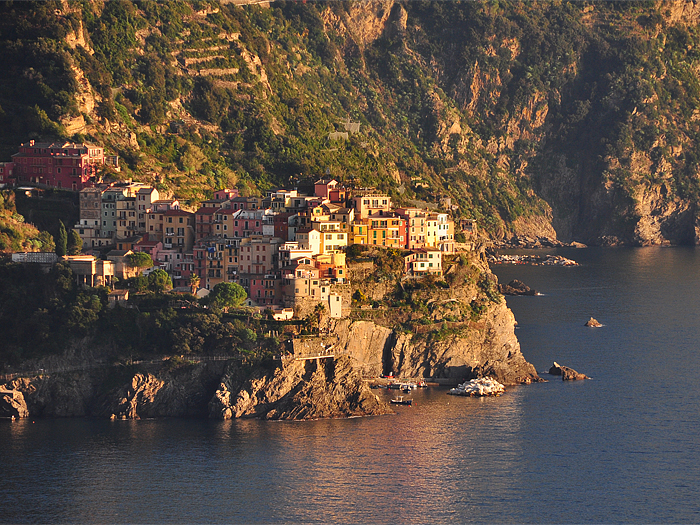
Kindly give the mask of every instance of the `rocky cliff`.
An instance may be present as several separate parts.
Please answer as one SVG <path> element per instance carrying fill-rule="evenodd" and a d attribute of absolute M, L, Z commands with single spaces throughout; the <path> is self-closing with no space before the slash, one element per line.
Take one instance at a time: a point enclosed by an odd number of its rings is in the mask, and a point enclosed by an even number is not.
<path fill-rule="evenodd" d="M 371 392 L 368 385 L 362 381 L 350 357 L 340 357 L 336 359 L 326 359 L 299 361 L 292 361 L 271 373 L 258 371 L 251 376 L 241 376 L 240 371 L 235 369 L 226 373 L 209 406 L 209 416 L 218 419 L 227 419 L 253 416 L 268 419 L 310 419 L 375 415 L 391 413 L 388 405 Z"/>
<path fill-rule="evenodd" d="M 489 309 L 478 323 L 463 322 L 438 323 L 439 329 L 447 328 L 447 334 L 437 340 L 425 336 L 426 330 L 417 334 L 389 328 L 370 321 L 352 321 L 347 319 L 331 322 L 329 326 L 331 334 L 328 345 L 334 343 L 335 348 L 354 357 L 356 366 L 368 377 L 375 377 L 383 373 L 392 373 L 398 377 L 461 381 L 479 377 L 490 376 L 507 385 L 526 383 L 540 380 L 535 368 L 524 358 L 514 332 L 515 318 L 503 301 Z M 307 340 L 295 349 L 304 353 L 304 346 L 319 345 L 316 341 Z"/>
<path fill-rule="evenodd" d="M 0 415 L 20 417 L 77 417 L 86 416 L 128 419 L 163 417 L 209 417 L 219 419 L 254 417 L 270 419 L 310 419 L 376 415 L 390 413 L 389 407 L 375 396 L 350 363 L 350 357 L 335 360 L 295 361 L 282 365 L 269 367 L 243 367 L 239 361 L 183 364 L 173 370 L 169 365 L 137 367 L 112 367 L 81 372 L 60 373 L 17 379 L 5 385 L 6 392 L 0 391 Z"/>
<path fill-rule="evenodd" d="M 363 377 L 374 377 L 391 370 L 397 377 L 445 379 L 455 383 L 467 379 L 489 376 L 506 385 L 540 381 L 534 367 L 525 360 L 514 333 L 514 318 L 503 302 L 499 303 L 476 325 L 464 325 L 442 341 L 432 341 L 418 334 L 409 334 L 367 321 L 338 320 L 331 323 L 332 335 L 305 339 L 294 347 L 300 357 L 318 349 L 323 342 L 333 341 L 336 359 L 289 360 L 271 367 L 243 367 L 240 362 L 182 364 L 174 369 L 169 364 L 145 366 L 97 368 L 80 372 L 65 372 L 17 379 L 4 385 L 5 392 L 0 391 L 0 413 L 5 416 L 26 417 L 74 417 L 87 416 L 133 419 L 157 417 L 207 417 L 221 419 L 256 417 L 267 419 L 310 419 L 387 414 L 390 408 L 371 392 Z"/>

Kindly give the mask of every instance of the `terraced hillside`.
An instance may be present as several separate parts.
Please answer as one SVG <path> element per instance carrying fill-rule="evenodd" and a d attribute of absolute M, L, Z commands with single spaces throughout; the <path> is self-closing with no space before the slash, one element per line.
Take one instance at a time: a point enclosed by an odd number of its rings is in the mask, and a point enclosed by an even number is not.
<path fill-rule="evenodd" d="M 445 205 L 447 196 L 456 215 L 474 217 L 494 237 L 525 234 L 602 244 L 694 243 L 698 237 L 697 199 L 700 192 L 697 109 L 700 98 L 698 77 L 699 9 L 691 2 L 505 2 L 493 3 L 374 0 L 359 2 L 273 2 L 267 6 L 201 1 L 141 2 L 84 2 L 2 3 L 0 43 L 7 73 L 0 78 L 0 156 L 7 160 L 21 141 L 62 136 L 99 142 L 122 157 L 122 177 L 134 177 L 154 184 L 193 206 L 216 188 L 235 185 L 250 193 L 313 179 L 327 171 L 344 182 L 388 190 L 397 202 L 418 198 Z"/>

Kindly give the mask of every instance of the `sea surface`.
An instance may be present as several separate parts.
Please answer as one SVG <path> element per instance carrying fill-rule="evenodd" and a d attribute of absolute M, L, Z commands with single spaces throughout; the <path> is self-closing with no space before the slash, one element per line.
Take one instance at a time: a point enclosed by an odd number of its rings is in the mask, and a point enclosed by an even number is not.
<path fill-rule="evenodd" d="M 173 420 L 109 421 L 88 419 L 0 421 L 0 523 L 453 523 L 457 522 L 540 523 L 700 523 L 700 250 L 692 248 L 556 250 L 582 263 L 579 267 L 493 266 L 502 283 L 517 278 L 542 292 L 543 296 L 507 298 L 519 324 L 516 330 L 525 357 L 543 372 L 556 360 L 594 378 L 589 381 L 567 382 L 545 375 L 549 382 L 511 388 L 499 398 L 478 399 L 447 396 L 444 387 L 415 392 L 415 407 L 398 407 L 396 416 L 308 422 Z M 582 326 L 591 315 L 605 325 L 596 329 Z"/>

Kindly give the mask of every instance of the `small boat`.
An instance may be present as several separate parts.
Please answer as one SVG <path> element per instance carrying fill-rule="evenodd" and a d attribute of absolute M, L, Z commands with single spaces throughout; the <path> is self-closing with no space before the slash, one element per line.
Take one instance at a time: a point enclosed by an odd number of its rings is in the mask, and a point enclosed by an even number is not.
<path fill-rule="evenodd" d="M 420 388 L 427 388 L 427 384 L 426 381 L 422 380 L 420 380 L 417 385 L 419 389 Z"/>
<path fill-rule="evenodd" d="M 413 400 L 411 399 L 403 399 L 403 396 L 398 396 L 397 398 L 393 399 L 391 399 L 391 403 L 393 404 L 406 405 L 411 406 Z"/>

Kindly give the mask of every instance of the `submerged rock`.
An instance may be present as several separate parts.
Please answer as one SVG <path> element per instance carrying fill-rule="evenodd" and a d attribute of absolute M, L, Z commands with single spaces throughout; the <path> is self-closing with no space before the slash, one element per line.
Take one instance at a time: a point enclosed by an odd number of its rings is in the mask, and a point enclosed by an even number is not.
<path fill-rule="evenodd" d="M 549 370 L 549 374 L 554 375 L 561 376 L 563 380 L 578 380 L 591 379 L 584 374 L 578 372 L 571 368 L 564 366 L 560 365 L 556 362 L 554 362 L 552 367 Z"/>
<path fill-rule="evenodd" d="M 603 325 L 598 321 L 592 317 L 585 323 L 584 327 L 585 326 L 590 327 L 602 327 Z"/>
<path fill-rule="evenodd" d="M 470 396 L 498 396 L 505 392 L 505 388 L 502 384 L 491 378 L 486 377 L 486 378 L 473 379 L 459 385 L 455 388 L 452 389 L 447 393 L 451 395 Z"/>

